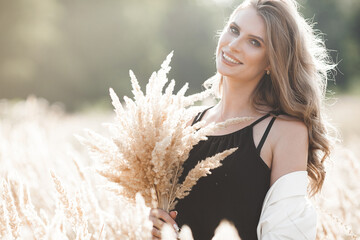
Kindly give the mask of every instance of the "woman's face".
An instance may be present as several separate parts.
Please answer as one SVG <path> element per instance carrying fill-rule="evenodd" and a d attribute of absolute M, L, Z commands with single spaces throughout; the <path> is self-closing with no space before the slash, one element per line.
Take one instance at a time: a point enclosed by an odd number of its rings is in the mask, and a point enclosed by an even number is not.
<path fill-rule="evenodd" d="M 245 81 L 259 81 L 267 69 L 269 69 L 269 62 L 267 57 L 265 41 L 266 31 L 265 22 L 253 7 L 250 6 L 238 11 L 232 19 L 230 19 L 228 26 L 223 32 L 219 40 L 216 58 L 217 71 L 224 76 L 231 79 Z"/>

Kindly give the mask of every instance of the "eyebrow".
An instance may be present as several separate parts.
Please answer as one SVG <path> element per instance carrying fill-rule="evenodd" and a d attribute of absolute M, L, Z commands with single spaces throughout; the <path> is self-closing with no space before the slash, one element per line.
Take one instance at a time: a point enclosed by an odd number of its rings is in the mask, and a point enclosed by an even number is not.
<path fill-rule="evenodd" d="M 259 40 L 264 44 L 265 44 L 265 41 L 263 40 L 264 39 L 259 36 L 254 35 L 250 34 L 249 36 L 255 38 Z M 239 29 L 241 28 L 234 22 L 230 23 L 234 25 L 238 28 Z"/>

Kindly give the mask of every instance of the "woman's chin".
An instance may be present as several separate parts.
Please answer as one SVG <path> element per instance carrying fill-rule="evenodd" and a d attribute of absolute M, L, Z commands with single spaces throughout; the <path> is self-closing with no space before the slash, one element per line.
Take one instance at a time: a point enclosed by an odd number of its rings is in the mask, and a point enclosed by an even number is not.
<path fill-rule="evenodd" d="M 233 71 L 227 70 L 229 69 L 224 69 L 220 67 L 217 70 L 218 73 L 225 77 L 236 78 L 236 76 L 240 76 L 238 75 L 240 74 Z"/>

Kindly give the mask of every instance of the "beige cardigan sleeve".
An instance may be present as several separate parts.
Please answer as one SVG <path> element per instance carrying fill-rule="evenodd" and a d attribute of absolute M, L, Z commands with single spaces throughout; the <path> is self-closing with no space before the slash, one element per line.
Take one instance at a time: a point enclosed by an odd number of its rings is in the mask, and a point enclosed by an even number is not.
<path fill-rule="evenodd" d="M 259 240 L 266 240 L 299 239 L 314 240 L 316 237 L 316 211 L 307 197 L 308 176 L 306 171 L 297 171 L 285 175 L 279 178 L 270 188 L 265 197 L 259 222 L 257 229 L 257 235 Z"/>

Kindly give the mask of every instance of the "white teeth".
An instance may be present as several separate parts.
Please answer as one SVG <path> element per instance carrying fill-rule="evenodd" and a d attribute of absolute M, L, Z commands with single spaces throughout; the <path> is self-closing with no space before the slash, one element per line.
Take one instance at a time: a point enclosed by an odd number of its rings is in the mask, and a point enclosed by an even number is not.
<path fill-rule="evenodd" d="M 239 64 L 241 63 L 237 61 L 228 56 L 224 53 L 223 52 L 223 56 L 226 60 L 235 64 Z"/>

